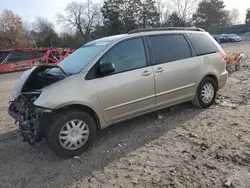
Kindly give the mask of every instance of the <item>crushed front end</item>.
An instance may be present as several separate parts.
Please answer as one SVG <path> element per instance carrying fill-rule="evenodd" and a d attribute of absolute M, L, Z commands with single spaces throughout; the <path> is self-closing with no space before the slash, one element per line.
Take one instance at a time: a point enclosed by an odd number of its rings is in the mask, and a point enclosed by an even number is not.
<path fill-rule="evenodd" d="M 49 109 L 45 109 L 38 107 L 33 104 L 34 100 L 38 97 L 39 93 L 35 93 L 30 92 L 32 93 L 23 94 L 21 95 L 16 99 L 10 103 L 8 110 L 9 115 L 15 119 L 19 124 L 19 128 L 21 132 L 22 137 L 24 141 L 28 141 L 32 145 L 42 139 L 42 134 L 40 128 L 41 119 L 43 114 L 45 110 L 50 111 Z"/>
<path fill-rule="evenodd" d="M 10 102 L 8 110 L 9 115 L 15 119 L 15 121 L 19 123 L 19 128 L 24 141 L 28 141 L 32 145 L 37 142 L 41 140 L 45 136 L 48 125 L 51 120 L 47 121 L 51 114 L 52 110 L 34 105 L 34 101 L 38 98 L 41 93 L 43 88 L 48 86 L 63 79 L 67 77 L 67 73 L 66 75 L 63 71 L 59 72 L 50 72 L 49 70 L 57 68 L 61 69 L 56 65 L 42 65 L 24 72 L 19 81 L 18 85 L 14 88 L 13 92 L 13 96 L 14 100 Z"/>

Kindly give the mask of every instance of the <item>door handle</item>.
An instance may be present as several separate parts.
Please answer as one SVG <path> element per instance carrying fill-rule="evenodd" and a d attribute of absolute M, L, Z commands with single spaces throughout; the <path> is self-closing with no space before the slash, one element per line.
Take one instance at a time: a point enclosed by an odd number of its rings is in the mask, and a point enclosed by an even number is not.
<path fill-rule="evenodd" d="M 160 73 L 164 71 L 165 70 L 161 67 L 158 67 L 155 71 L 155 73 Z"/>
<path fill-rule="evenodd" d="M 144 70 L 146 71 L 142 71 L 144 72 L 140 75 L 144 76 L 148 76 L 152 74 L 153 73 L 148 71 L 148 70 Z"/>

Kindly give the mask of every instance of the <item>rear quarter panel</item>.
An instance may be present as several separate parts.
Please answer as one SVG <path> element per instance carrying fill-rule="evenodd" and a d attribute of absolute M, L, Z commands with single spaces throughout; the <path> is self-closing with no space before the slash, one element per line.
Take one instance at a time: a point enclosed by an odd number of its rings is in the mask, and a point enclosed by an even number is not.
<path fill-rule="evenodd" d="M 201 77 L 204 78 L 205 76 L 210 74 L 216 76 L 218 80 L 220 74 L 222 74 L 225 70 L 225 64 L 224 60 L 219 52 L 216 53 L 200 56 L 199 57 L 199 58 L 201 62 Z"/>
<path fill-rule="evenodd" d="M 205 34 L 212 40 L 212 41 L 218 50 L 218 52 L 200 56 L 198 56 L 201 62 L 201 80 L 208 75 L 212 75 L 216 77 L 218 81 L 218 84 L 220 87 L 221 83 L 220 85 L 222 74 L 224 79 L 224 77 L 227 77 L 226 64 L 225 60 L 224 59 L 221 54 L 226 52 L 224 52 L 224 51 L 216 40 L 208 33 Z M 222 81 L 224 82 L 224 80 Z"/>

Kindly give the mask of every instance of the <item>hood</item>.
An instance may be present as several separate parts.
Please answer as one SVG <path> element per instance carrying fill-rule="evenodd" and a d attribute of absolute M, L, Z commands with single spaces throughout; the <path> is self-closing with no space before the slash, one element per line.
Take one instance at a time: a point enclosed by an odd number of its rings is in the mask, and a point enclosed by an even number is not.
<path fill-rule="evenodd" d="M 41 93 L 42 88 L 43 88 L 67 77 L 69 75 L 59 66 L 54 64 L 50 65 L 40 65 L 36 67 L 34 67 L 24 72 L 21 76 L 15 88 L 13 89 L 12 94 L 13 98 L 16 99 L 21 93 L 25 94 L 26 93 L 34 93 L 38 94 Z"/>
<path fill-rule="evenodd" d="M 12 95 L 15 100 L 19 95 L 20 94 L 24 84 L 28 78 L 35 68 L 35 67 L 32 68 L 24 72 L 21 76 L 18 83 L 14 89 L 13 88 Z"/>

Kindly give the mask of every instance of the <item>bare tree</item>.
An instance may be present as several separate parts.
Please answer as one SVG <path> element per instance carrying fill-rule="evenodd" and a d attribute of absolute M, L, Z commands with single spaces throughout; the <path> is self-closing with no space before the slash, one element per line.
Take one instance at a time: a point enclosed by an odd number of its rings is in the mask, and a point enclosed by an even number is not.
<path fill-rule="evenodd" d="M 188 22 L 189 22 L 191 18 L 193 13 L 197 7 L 198 4 L 200 0 L 173 0 L 174 4 L 175 8 L 176 6 L 176 11 L 178 12 L 179 16 L 183 22 L 183 26 L 186 26 Z"/>
<path fill-rule="evenodd" d="M 238 9 L 237 8 L 233 8 L 229 13 L 229 17 L 232 24 L 232 25 L 236 25 L 239 24 L 239 20 L 240 14 Z"/>
<path fill-rule="evenodd" d="M 38 33 L 40 33 L 44 31 L 45 30 L 50 29 L 54 29 L 54 26 L 52 22 L 51 22 L 46 18 L 39 16 L 38 15 L 32 25 L 33 26 L 33 30 L 37 32 Z"/>
<path fill-rule="evenodd" d="M 249 7 L 246 11 L 246 18 L 245 22 L 246 24 L 250 23 L 250 9 Z"/>
<path fill-rule="evenodd" d="M 25 40 L 25 46 L 28 47 L 35 46 L 35 39 L 33 35 L 32 34 L 32 25 L 31 23 L 27 21 L 23 21 L 23 33 Z"/>
<path fill-rule="evenodd" d="M 69 28 L 74 28 L 81 34 L 85 41 L 87 41 L 90 39 L 90 35 L 96 22 L 98 21 L 99 17 L 99 12 L 98 5 L 94 3 L 90 0 L 86 0 L 86 1 L 87 2 L 81 3 L 74 1 L 68 4 L 65 9 L 65 15 L 61 14 L 57 14 L 57 19 L 58 23 L 63 25 L 64 27 Z"/>
<path fill-rule="evenodd" d="M 162 24 L 166 23 L 169 17 L 173 11 L 173 8 L 172 1 L 166 0 L 157 0 L 156 3 L 158 12 L 160 15 L 160 23 Z"/>
<path fill-rule="evenodd" d="M 47 47 L 52 47 L 59 44 L 58 40 L 59 41 L 58 35 L 55 30 L 54 28 L 54 24 L 47 19 L 43 17 L 36 17 L 36 18 L 32 25 L 33 30 L 30 31 L 30 37 L 33 41 L 33 45 L 35 40 L 36 42 L 34 43 L 38 46 Z"/>
<path fill-rule="evenodd" d="M 47 18 L 39 16 L 37 16 L 35 20 L 32 24 L 32 30 L 30 30 L 29 35 L 30 39 L 34 41 L 43 41 L 50 37 L 52 33 L 55 33 L 54 27 L 53 23 L 48 20 Z"/>

